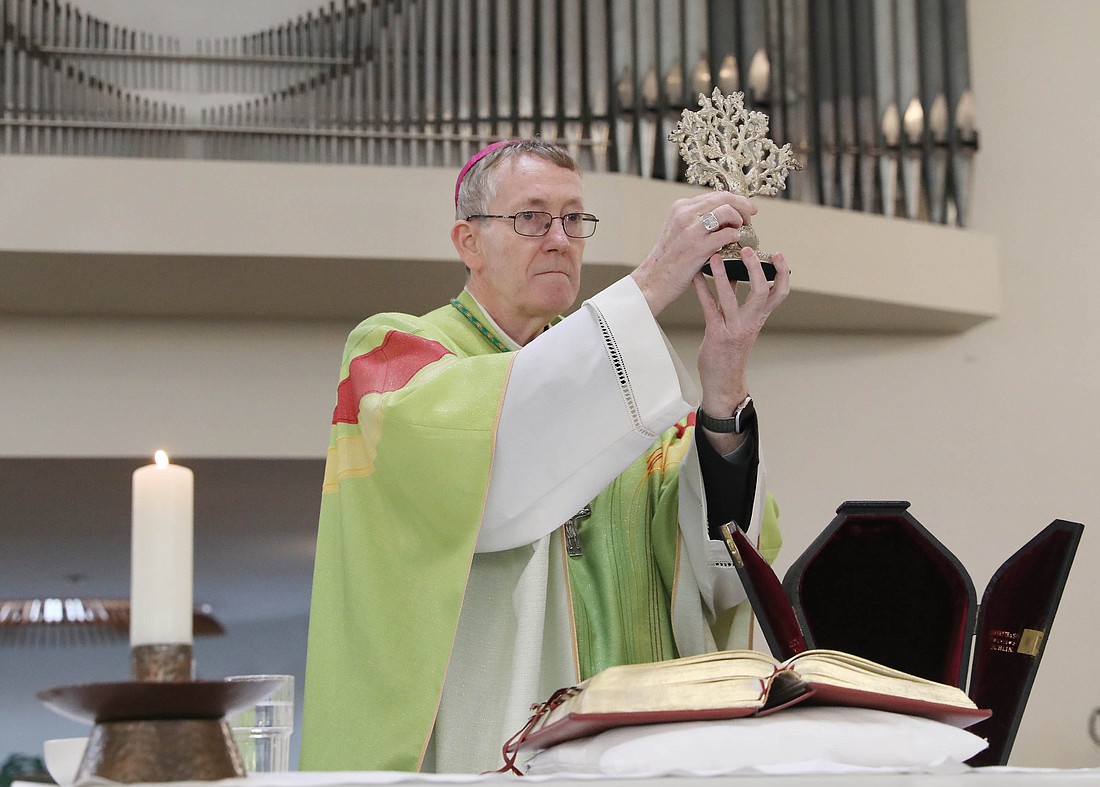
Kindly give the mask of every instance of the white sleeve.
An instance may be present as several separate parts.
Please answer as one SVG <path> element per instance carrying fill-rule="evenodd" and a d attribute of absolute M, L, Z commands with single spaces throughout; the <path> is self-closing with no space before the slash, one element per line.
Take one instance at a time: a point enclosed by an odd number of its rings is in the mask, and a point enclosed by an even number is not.
<path fill-rule="evenodd" d="M 723 541 L 709 538 L 705 491 L 695 443 L 693 442 L 681 463 L 678 510 L 684 549 L 708 614 L 712 620 L 719 612 L 730 608 L 746 599 L 745 591 Z M 752 543 L 758 543 L 762 524 L 762 514 L 765 509 L 766 481 L 763 459 L 757 465 L 754 499 L 749 522 L 744 532 Z"/>
<path fill-rule="evenodd" d="M 694 384 L 658 327 L 639 288 L 628 276 L 586 301 L 582 308 L 516 352 L 500 415 L 485 512 L 477 544 L 478 552 L 498 551 L 532 543 L 561 525 L 627 468 L 663 432 L 691 411 L 696 394 Z"/>

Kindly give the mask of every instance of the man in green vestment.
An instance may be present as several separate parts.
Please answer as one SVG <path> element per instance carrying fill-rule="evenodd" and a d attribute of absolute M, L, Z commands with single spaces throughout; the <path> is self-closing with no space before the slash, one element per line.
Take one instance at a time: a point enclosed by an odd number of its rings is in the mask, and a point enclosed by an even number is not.
<path fill-rule="evenodd" d="M 577 165 L 562 149 L 540 141 L 510 140 L 479 151 L 458 176 L 452 242 L 469 271 L 468 285 L 451 303 L 426 315 L 380 314 L 365 321 L 349 336 L 341 368 L 322 497 L 307 660 L 301 766 L 305 770 L 413 770 L 472 773 L 497 767 L 501 744 L 525 722 L 531 704 L 612 664 L 642 662 L 746 645 L 749 619 L 744 593 L 715 530 L 732 519 L 772 557 L 779 546 L 774 504 L 765 494 L 755 411 L 744 378 L 749 355 L 767 317 L 789 292 L 789 266 L 776 254 L 777 275 L 770 285 L 751 249 L 742 253 L 750 278 L 740 303 L 715 250 L 735 241 L 756 210 L 746 198 L 718 191 L 674 202 L 649 256 L 632 272 L 562 319 L 577 297 L 584 244 L 600 220 L 586 209 Z M 654 320 L 687 287 L 694 287 L 707 323 L 697 358 L 702 404 L 696 412 L 694 386 Z M 699 271 L 708 258 L 714 270 L 713 291 Z"/>

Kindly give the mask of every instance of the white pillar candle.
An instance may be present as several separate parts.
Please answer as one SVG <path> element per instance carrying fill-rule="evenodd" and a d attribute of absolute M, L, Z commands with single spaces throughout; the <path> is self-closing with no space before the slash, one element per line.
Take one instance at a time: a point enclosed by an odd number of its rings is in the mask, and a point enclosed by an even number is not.
<path fill-rule="evenodd" d="M 131 600 L 130 646 L 153 644 L 192 644 L 193 586 L 193 473 L 189 468 L 170 464 L 164 451 L 156 451 L 156 464 L 142 467 L 133 473 L 132 487 Z"/>

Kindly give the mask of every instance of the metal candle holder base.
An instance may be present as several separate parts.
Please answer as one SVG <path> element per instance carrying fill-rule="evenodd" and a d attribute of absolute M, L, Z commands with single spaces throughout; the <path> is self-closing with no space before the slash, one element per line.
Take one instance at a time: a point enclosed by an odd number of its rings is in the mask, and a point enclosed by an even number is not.
<path fill-rule="evenodd" d="M 59 687 L 38 693 L 39 698 L 54 710 L 73 719 L 96 722 L 78 772 L 78 779 L 96 778 L 126 783 L 214 780 L 245 776 L 242 760 L 224 716 L 254 702 L 277 686 L 277 681 L 191 681 L 191 645 L 142 645 L 132 649 L 131 663 L 135 681 Z"/>
<path fill-rule="evenodd" d="M 244 766 L 228 725 L 224 720 L 200 719 L 160 719 L 98 723 L 94 727 L 78 773 L 78 781 L 87 778 L 105 779 L 123 783 L 140 783 L 223 779 L 245 776 Z"/>
<path fill-rule="evenodd" d="M 211 780 L 245 776 L 243 764 L 229 728 L 225 720 L 181 718 L 170 718 L 170 708 L 162 708 L 165 718 L 100 722 L 94 727 L 78 773 L 78 780 L 91 777 L 127 783 Z M 184 683 L 191 681 L 193 660 L 192 646 L 188 644 L 149 644 L 131 647 L 131 673 L 137 683 Z"/>

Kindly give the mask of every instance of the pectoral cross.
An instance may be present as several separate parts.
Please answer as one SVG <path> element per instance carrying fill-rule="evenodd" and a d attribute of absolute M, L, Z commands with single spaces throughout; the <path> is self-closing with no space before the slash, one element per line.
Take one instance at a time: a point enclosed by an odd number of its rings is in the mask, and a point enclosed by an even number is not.
<path fill-rule="evenodd" d="M 566 541 L 567 554 L 571 557 L 580 557 L 583 553 L 577 528 L 579 520 L 584 519 L 591 516 L 592 512 L 590 506 L 586 505 L 563 524 Z"/>

